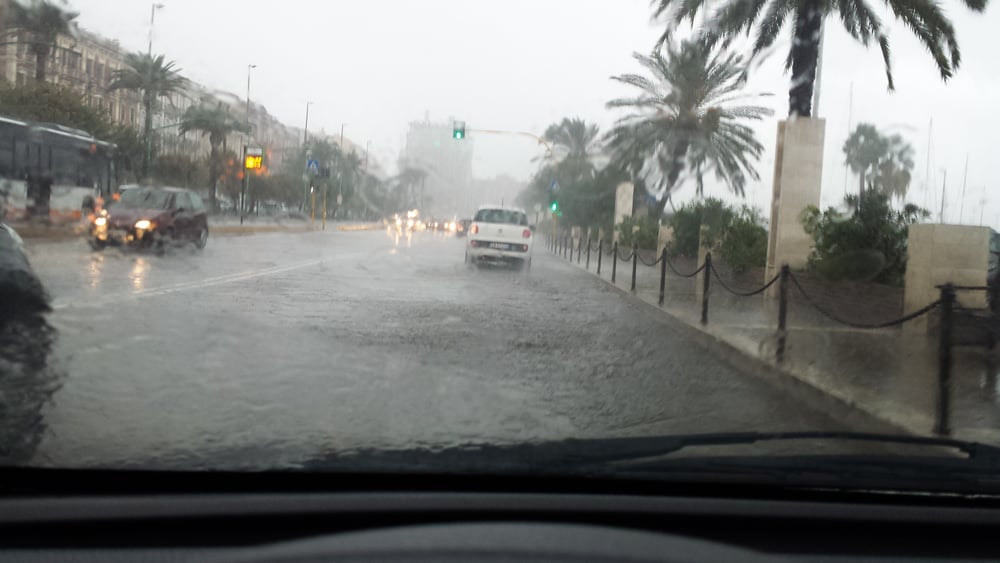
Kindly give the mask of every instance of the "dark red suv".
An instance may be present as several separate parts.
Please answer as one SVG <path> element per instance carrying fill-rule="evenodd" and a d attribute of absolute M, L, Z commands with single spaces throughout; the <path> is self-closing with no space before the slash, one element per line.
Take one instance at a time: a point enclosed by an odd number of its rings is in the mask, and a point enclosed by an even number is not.
<path fill-rule="evenodd" d="M 138 187 L 122 192 L 120 199 L 108 206 L 107 213 L 95 219 L 91 243 L 96 249 L 101 249 L 110 244 L 140 246 L 162 251 L 168 243 L 190 242 L 200 249 L 205 247 L 209 233 L 206 208 L 200 196 L 196 193 L 186 189 L 158 187 Z"/>

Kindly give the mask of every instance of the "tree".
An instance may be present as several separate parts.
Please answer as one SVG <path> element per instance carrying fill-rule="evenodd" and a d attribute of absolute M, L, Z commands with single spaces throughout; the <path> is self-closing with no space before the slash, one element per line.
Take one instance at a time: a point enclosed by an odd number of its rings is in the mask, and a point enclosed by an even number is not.
<path fill-rule="evenodd" d="M 913 147 L 898 135 L 884 136 L 872 124 L 860 123 L 847 139 L 843 147 L 846 163 L 859 178 L 859 196 L 862 201 L 866 187 L 871 187 L 890 197 L 904 198 L 908 189 L 913 167 Z"/>
<path fill-rule="evenodd" d="M 52 0 L 18 0 L 10 3 L 12 14 L 12 29 L 26 32 L 29 38 L 29 51 L 36 56 L 35 81 L 40 84 L 46 81 L 47 62 L 60 35 L 73 35 L 77 32 L 75 20 L 80 14 L 72 11 L 64 1 L 53 2 Z"/>
<path fill-rule="evenodd" d="M 908 226 L 930 216 L 928 211 L 908 203 L 899 212 L 891 207 L 889 196 L 873 188 L 868 188 L 860 199 L 857 195 L 845 196 L 845 203 L 850 213 L 850 217 L 831 207 L 822 213 L 816 206 L 809 206 L 799 217 L 804 230 L 813 237 L 814 246 L 808 261 L 808 269 L 822 277 L 833 280 L 846 279 L 863 280 L 898 285 L 902 283 L 905 273 Z"/>
<path fill-rule="evenodd" d="M 220 101 L 213 101 L 210 97 L 202 100 L 202 104 L 189 106 L 183 115 L 178 134 L 182 135 L 190 131 L 199 131 L 208 136 L 210 145 L 209 166 L 209 200 L 211 209 L 217 209 L 216 200 L 216 191 L 219 178 L 220 164 L 219 158 L 220 148 L 225 140 L 230 134 L 238 132 L 249 133 L 246 123 L 231 114 L 229 106 Z"/>
<path fill-rule="evenodd" d="M 129 90 L 141 93 L 145 115 L 143 134 L 147 149 L 142 166 L 143 178 L 147 175 L 149 168 L 153 113 L 155 102 L 161 97 L 166 97 L 183 90 L 187 83 L 186 79 L 181 76 L 173 61 L 167 63 L 163 55 L 151 55 L 143 53 L 130 53 L 125 57 L 126 67 L 115 71 L 108 90 Z"/>
<path fill-rule="evenodd" d="M 606 106 L 613 108 L 628 108 L 635 111 L 617 122 L 607 139 L 613 163 L 645 183 L 649 190 L 659 193 L 654 209 L 655 217 L 659 217 L 673 191 L 677 189 L 683 172 L 691 174 L 696 182 L 698 194 L 704 191 L 704 175 L 711 172 L 737 194 L 743 196 L 747 178 L 760 179 L 753 164 L 763 154 L 763 147 L 750 127 L 742 122 L 760 120 L 773 112 L 764 106 L 737 104 L 743 84 L 742 58 L 696 41 L 685 41 L 676 46 L 669 44 L 647 56 L 635 52 L 634 57 L 651 75 L 625 74 L 612 79 L 641 90 L 637 97 L 612 100 Z"/>
<path fill-rule="evenodd" d="M 707 38 L 710 43 L 721 41 L 725 44 L 743 34 L 749 35 L 755 29 L 752 51 L 754 57 L 770 50 L 787 21 L 791 20 L 793 38 L 786 58 L 786 69 L 791 69 L 792 77 L 789 95 L 789 115 L 810 116 L 823 22 L 826 15 L 835 13 L 848 34 L 865 47 L 877 42 L 884 60 L 888 89 L 894 90 L 889 41 L 880 18 L 865 0 L 724 0 L 720 8 L 715 11 Z M 961 59 L 954 27 L 937 2 L 930 0 L 886 0 L 894 16 L 905 24 L 930 53 L 943 80 L 947 81 L 959 67 Z M 667 19 L 667 27 L 660 42 L 670 40 L 676 25 L 688 20 L 693 22 L 697 14 L 709 10 L 710 0 L 654 0 L 654 17 Z M 983 12 L 989 0 L 962 0 L 963 5 L 976 12 Z"/>
<path fill-rule="evenodd" d="M 577 118 L 564 118 L 558 123 L 554 123 L 548 127 L 543 135 L 543 139 L 552 143 L 552 149 L 545 157 L 547 163 L 562 172 L 564 176 L 571 176 L 575 179 L 594 176 L 598 168 L 597 162 L 602 158 L 602 147 L 598 126 L 594 124 L 587 124 L 584 120 Z"/>

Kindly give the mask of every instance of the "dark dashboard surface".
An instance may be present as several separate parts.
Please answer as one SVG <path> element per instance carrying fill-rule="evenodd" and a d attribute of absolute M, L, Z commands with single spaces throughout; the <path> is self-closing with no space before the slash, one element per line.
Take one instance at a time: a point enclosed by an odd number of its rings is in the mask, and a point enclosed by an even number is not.
<path fill-rule="evenodd" d="M 922 560 L 1000 560 L 1000 502 L 991 497 L 897 494 L 706 484 L 621 483 L 582 479 L 474 479 L 401 476 L 359 477 L 341 476 L 321 487 L 315 478 L 254 478 L 227 476 L 173 476 L 152 487 L 155 477 L 140 483 L 120 481 L 115 493 L 111 484 L 87 475 L 46 492 L 26 481 L 0 498 L 0 560 L 33 562 L 148 561 L 347 561 L 358 560 L 437 561 L 491 560 L 584 561 Z"/>

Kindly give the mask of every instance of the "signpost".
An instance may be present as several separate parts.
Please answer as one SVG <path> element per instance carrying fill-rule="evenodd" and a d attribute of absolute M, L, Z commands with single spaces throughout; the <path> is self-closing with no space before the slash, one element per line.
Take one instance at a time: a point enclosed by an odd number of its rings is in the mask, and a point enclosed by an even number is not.
<path fill-rule="evenodd" d="M 249 185 L 250 171 L 255 170 L 260 170 L 263 166 L 263 149 L 258 147 L 251 147 L 244 145 L 244 178 L 243 187 L 240 199 L 240 224 L 243 225 L 246 208 L 246 200 L 249 190 Z"/>

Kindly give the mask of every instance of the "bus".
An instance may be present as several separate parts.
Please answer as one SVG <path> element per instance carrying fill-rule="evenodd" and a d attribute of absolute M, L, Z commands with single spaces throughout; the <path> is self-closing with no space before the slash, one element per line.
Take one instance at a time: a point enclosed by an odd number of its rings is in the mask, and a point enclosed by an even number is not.
<path fill-rule="evenodd" d="M 55 124 L 29 122 L 0 116 L 0 219 L 9 220 L 41 219 L 53 222 L 66 222 L 80 219 L 86 202 L 99 196 L 105 198 L 110 196 L 117 180 L 114 159 L 115 145 L 95 138 L 87 132 Z"/>

